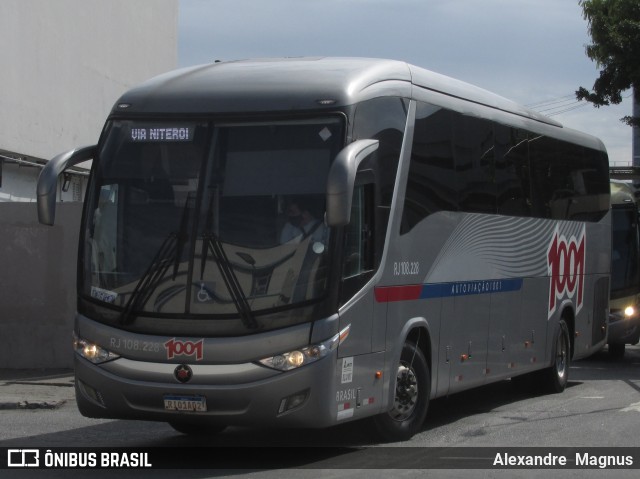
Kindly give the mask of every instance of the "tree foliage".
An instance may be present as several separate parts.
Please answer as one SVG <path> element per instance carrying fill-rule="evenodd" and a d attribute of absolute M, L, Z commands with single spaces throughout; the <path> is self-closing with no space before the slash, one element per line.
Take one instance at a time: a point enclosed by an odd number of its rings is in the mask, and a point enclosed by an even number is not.
<path fill-rule="evenodd" d="M 581 87 L 576 91 L 576 99 L 589 101 L 597 107 L 613 104 L 619 104 L 622 100 L 622 92 L 633 87 L 636 99 L 640 99 L 640 0 L 578 0 L 583 10 L 583 16 L 588 22 L 592 43 L 586 46 L 586 55 L 596 63 L 600 71 L 591 91 Z M 626 117 L 621 120 L 630 125 L 640 125 L 640 118 Z"/>

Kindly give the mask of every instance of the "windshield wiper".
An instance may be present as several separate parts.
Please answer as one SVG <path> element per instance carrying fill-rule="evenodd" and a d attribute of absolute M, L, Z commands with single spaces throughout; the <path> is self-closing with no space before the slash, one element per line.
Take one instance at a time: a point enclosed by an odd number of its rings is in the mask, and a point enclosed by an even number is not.
<path fill-rule="evenodd" d="M 207 252 L 209 249 L 222 275 L 223 280 L 231 296 L 233 302 L 245 327 L 249 329 L 256 329 L 259 325 L 254 317 L 250 306 L 229 260 L 225 252 L 219 239 L 214 234 L 208 234 L 203 237 L 203 251 L 201 263 L 201 276 L 203 276 L 207 257 Z"/>
<path fill-rule="evenodd" d="M 178 234 L 172 231 L 165 239 L 152 260 L 144 274 L 142 275 L 128 299 L 120 318 L 120 324 L 130 324 L 131 312 L 140 310 L 149 299 L 150 296 L 164 276 L 169 267 L 176 261 L 174 257 L 178 256 Z"/>
<path fill-rule="evenodd" d="M 132 322 L 130 314 L 134 311 L 139 311 L 148 301 L 151 295 L 165 275 L 170 266 L 173 265 L 172 281 L 175 281 L 178 271 L 180 260 L 180 255 L 186 241 L 186 231 L 188 220 L 188 214 L 190 203 L 194 199 L 188 194 L 182 213 L 182 216 L 178 232 L 173 232 L 168 235 L 163 242 L 143 275 L 142 275 L 131 294 L 120 317 L 120 324 L 128 324 Z"/>

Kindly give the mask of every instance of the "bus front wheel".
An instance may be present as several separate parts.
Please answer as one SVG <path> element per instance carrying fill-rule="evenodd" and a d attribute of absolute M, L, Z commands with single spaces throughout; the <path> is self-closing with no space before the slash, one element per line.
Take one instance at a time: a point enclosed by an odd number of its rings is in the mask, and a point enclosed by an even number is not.
<path fill-rule="evenodd" d="M 430 393 L 430 371 L 421 349 L 412 343 L 406 342 L 403 348 L 396 372 L 396 386 L 394 399 L 391 409 L 387 412 L 373 417 L 373 423 L 376 431 L 383 440 L 392 442 L 407 440 L 417 433 L 423 425 L 428 409 Z"/>

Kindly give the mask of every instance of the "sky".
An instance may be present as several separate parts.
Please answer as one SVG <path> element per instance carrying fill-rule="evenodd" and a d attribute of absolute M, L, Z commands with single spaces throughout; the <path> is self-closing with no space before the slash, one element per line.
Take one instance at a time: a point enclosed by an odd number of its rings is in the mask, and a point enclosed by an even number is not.
<path fill-rule="evenodd" d="M 178 41 L 178 66 L 183 67 L 223 60 L 269 57 L 336 56 L 385 58 L 404 61 L 476 85 L 548 115 L 564 125 L 599 137 L 607 148 L 611 164 L 623 165 L 631 162 L 632 129 L 618 120 L 632 113 L 631 91 L 623 93 L 624 101 L 619 105 L 597 108 L 586 102 L 576 103 L 574 93 L 581 85 L 590 90 L 598 74 L 598 66 L 586 56 L 585 47 L 590 41 L 587 23 L 577 0 L 179 0 Z"/>

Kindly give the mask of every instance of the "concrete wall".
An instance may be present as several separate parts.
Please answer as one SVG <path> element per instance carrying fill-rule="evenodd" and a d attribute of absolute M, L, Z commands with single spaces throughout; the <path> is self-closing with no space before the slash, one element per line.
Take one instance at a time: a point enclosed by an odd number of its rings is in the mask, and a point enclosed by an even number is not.
<path fill-rule="evenodd" d="M 0 203 L 0 368 L 67 368 L 72 366 L 71 334 L 76 303 L 76 271 L 79 228 L 82 203 L 58 203 L 56 213 L 56 226 L 42 226 L 37 222 L 36 203 Z"/>

